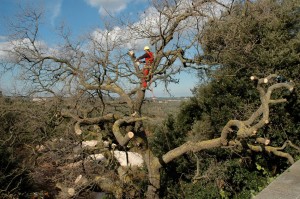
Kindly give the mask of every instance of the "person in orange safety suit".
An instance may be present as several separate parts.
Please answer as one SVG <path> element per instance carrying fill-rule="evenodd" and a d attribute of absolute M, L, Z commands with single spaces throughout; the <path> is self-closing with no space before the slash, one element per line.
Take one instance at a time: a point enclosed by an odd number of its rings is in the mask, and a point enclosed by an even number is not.
<path fill-rule="evenodd" d="M 142 86 L 142 90 L 144 90 L 148 87 L 147 82 L 151 80 L 152 77 L 151 76 L 152 65 L 154 61 L 154 55 L 150 50 L 149 46 L 145 46 L 144 48 L 145 54 L 135 59 L 137 60 L 134 61 L 138 61 L 145 64 L 143 68 Z M 145 60 L 143 61 L 139 61 L 143 59 Z"/>

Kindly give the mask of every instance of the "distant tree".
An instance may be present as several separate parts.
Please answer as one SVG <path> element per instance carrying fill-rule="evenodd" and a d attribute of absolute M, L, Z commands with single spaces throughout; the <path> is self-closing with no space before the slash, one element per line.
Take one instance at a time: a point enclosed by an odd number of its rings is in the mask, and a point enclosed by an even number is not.
<path fill-rule="evenodd" d="M 229 120 L 222 129 L 220 136 L 209 140 L 199 140 L 188 141 L 175 148 L 171 148 L 162 155 L 157 156 L 153 152 L 148 140 L 151 133 L 145 131 L 143 121 L 151 119 L 143 116 L 142 109 L 146 91 L 141 88 L 142 70 L 136 61 L 136 57 L 133 51 L 129 51 L 126 47 L 132 40 L 145 39 L 152 45 L 155 56 L 151 74 L 153 85 L 157 82 L 163 83 L 178 82 L 173 77 L 186 67 L 207 70 L 209 69 L 198 41 L 206 22 L 216 20 L 226 16 L 220 15 L 220 9 L 229 16 L 232 12 L 234 0 L 226 4 L 216 0 L 206 1 L 172 1 L 166 0 L 161 2 L 153 1 L 153 10 L 150 16 L 158 16 L 154 18 L 144 15 L 141 22 L 127 25 L 124 27 L 131 37 L 125 37 L 123 32 L 118 32 L 118 28 L 109 25 L 105 30 L 98 30 L 83 40 L 73 40 L 69 32 L 63 26 L 60 33 L 63 43 L 53 48 L 46 46 L 39 37 L 39 30 L 42 13 L 35 10 L 28 10 L 20 16 L 18 23 L 12 25 L 11 49 L 8 51 L 10 64 L 4 66 L 8 69 L 12 67 L 17 67 L 24 72 L 23 78 L 32 83 L 32 92 L 63 99 L 58 111 L 53 115 L 64 120 L 64 125 L 71 128 L 65 132 L 69 139 L 48 140 L 45 144 L 49 150 L 39 159 L 43 165 L 39 165 L 47 168 L 55 166 L 58 170 L 53 180 L 61 191 L 59 197 L 63 198 L 70 197 L 80 194 L 82 190 L 97 186 L 103 191 L 113 194 L 115 198 L 130 197 L 143 197 L 144 191 L 140 188 L 147 185 L 146 198 L 159 198 L 160 184 L 160 171 L 164 165 L 191 151 L 195 152 L 224 146 L 234 148 L 244 147 L 243 140 L 248 137 L 256 135 L 259 130 L 272 120 L 269 116 L 269 105 L 287 101 L 279 97 L 272 98 L 271 94 L 278 89 L 294 90 L 294 84 L 290 82 L 277 83 L 273 81 L 278 75 L 270 75 L 263 78 L 254 77 L 261 101 L 256 110 L 245 120 Z M 142 157 L 145 164 L 145 170 L 121 166 L 112 158 L 117 149 L 124 151 L 136 152 Z M 285 147 L 279 148 L 267 145 L 267 140 L 262 137 L 257 138 L 258 144 L 246 144 L 248 149 L 261 152 L 263 148 L 273 154 L 288 159 L 291 164 L 294 160 L 291 155 L 282 151 Z M 88 149 L 83 147 L 83 142 L 93 136 L 97 141 L 97 145 Z M 101 153 L 106 156 L 100 160 L 94 157 L 101 157 Z M 102 160 L 104 164 L 94 164 Z M 141 185 L 137 183 L 147 181 Z M 266 82 L 271 84 L 265 87 Z M 291 142 L 285 142 L 292 146 Z"/>

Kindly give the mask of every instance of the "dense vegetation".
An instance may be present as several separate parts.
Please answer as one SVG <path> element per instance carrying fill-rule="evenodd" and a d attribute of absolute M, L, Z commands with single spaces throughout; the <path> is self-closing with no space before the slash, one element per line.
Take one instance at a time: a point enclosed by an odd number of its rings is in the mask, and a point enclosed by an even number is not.
<path fill-rule="evenodd" d="M 271 146 L 281 146 L 286 140 L 292 140 L 296 146 L 300 146 L 300 114 L 299 84 L 300 62 L 300 0 L 281 1 L 277 0 L 260 0 L 258 1 L 244 1 L 234 4 L 229 14 L 224 12 L 220 19 L 207 21 L 203 32 L 199 32 L 198 41 L 204 51 L 200 58 L 207 67 L 205 80 L 195 88 L 193 97 L 181 104 L 178 110 L 172 110 L 172 114 L 166 115 L 171 110 L 170 104 L 156 104 L 152 102 L 143 104 L 141 113 L 154 119 L 144 122 L 145 131 L 149 141 L 149 147 L 162 163 L 159 194 L 160 198 L 250 198 L 259 192 L 275 177 L 290 166 L 287 160 L 267 152 L 259 153 L 248 150 L 247 147 L 237 150 L 228 146 L 197 152 L 188 152 L 166 164 L 160 159 L 164 154 L 188 141 L 201 141 L 220 137 L 222 128 L 231 119 L 243 120 L 249 117 L 260 104 L 255 83 L 250 81 L 250 75 L 256 75 L 262 77 L 276 73 L 278 82 L 294 81 L 296 89 L 291 92 L 280 90 L 272 95 L 286 97 L 289 102 L 270 106 L 271 123 L 260 129 L 255 136 L 269 138 Z M 102 111 L 102 115 L 113 111 L 115 115 L 127 113 L 122 103 L 113 108 L 103 104 L 103 98 L 97 99 L 97 95 L 103 97 L 101 92 L 89 93 L 85 95 L 80 95 L 69 101 L 53 99 L 37 102 L 24 99 L 1 97 L 0 153 L 1 157 L 0 166 L 0 198 L 31 198 L 34 193 L 46 198 L 55 198 L 57 194 L 58 182 L 73 182 L 78 175 L 84 173 L 91 179 L 99 176 L 110 177 L 111 181 L 102 184 L 114 185 L 119 182 L 118 174 L 119 166 L 113 158 L 102 164 L 93 162 L 87 165 L 83 163 L 78 169 L 65 169 L 67 165 L 97 152 L 107 153 L 109 149 L 99 144 L 94 151 L 80 148 L 83 140 L 94 139 L 104 140 L 111 144 L 117 142 L 112 132 L 112 123 L 106 124 L 105 120 L 93 123 L 88 120 L 86 115 L 93 119 Z M 120 182 L 124 198 L 143 198 L 147 190 L 147 172 L 142 169 L 136 171 L 129 169 L 127 171 L 129 177 Z M 87 190 L 102 190 L 94 182 L 81 187 L 74 197 L 84 196 Z M 137 138 L 125 146 L 116 146 L 120 150 L 141 150 L 142 146 Z M 74 124 L 82 121 L 98 127 L 82 127 L 83 132 L 79 137 L 74 134 Z M 300 159 L 299 151 L 287 147 L 287 153 L 291 154 L 296 160 Z M 123 133 L 136 127 L 127 124 L 120 125 Z M 246 137 L 245 142 L 252 144 L 256 142 L 255 137 Z M 67 116 L 61 113 L 62 107 L 70 111 Z M 108 197 L 115 197 L 111 193 Z"/>
<path fill-rule="evenodd" d="M 0 99 L 0 105 L 1 109 L 0 113 L 1 117 L 0 136 L 1 143 L 0 148 L 1 157 L 0 170 L 1 175 L 0 182 L 0 198 L 28 198 L 33 197 L 31 193 L 40 191 L 47 192 L 49 196 L 55 192 L 47 175 L 42 178 L 35 176 L 39 171 L 36 167 L 38 160 L 41 154 L 36 147 L 47 141 L 60 135 L 63 132 L 57 128 L 57 126 L 54 115 L 56 106 L 53 104 L 34 103 L 29 98 L 19 97 L 10 97 L 2 96 Z"/>
<path fill-rule="evenodd" d="M 208 83 L 199 85 L 194 91 L 194 96 L 187 102 L 182 104 L 180 112 L 176 117 L 170 116 L 162 127 L 156 132 L 161 144 L 155 144 L 159 151 L 165 151 L 163 143 L 170 143 L 169 145 L 174 147 L 183 142 L 182 138 L 205 140 L 219 136 L 222 127 L 231 119 L 245 119 L 257 107 L 258 97 L 255 87 L 251 82 L 249 77 L 254 74 L 267 74 L 274 73 L 278 74 L 278 82 L 293 80 L 299 85 L 300 55 L 300 14 L 299 1 L 257 1 L 237 4 L 231 15 L 221 20 L 209 22 L 203 37 L 199 39 L 204 49 L 205 56 L 210 58 L 207 62 L 218 67 L 210 73 Z M 217 149 L 189 155 L 181 158 L 175 162 L 176 166 L 168 164 L 165 170 L 165 185 L 176 184 L 171 191 L 164 192 L 166 198 L 176 198 L 178 193 L 181 198 L 250 198 L 257 193 L 275 177 L 289 166 L 285 160 L 266 153 L 255 153 L 245 150 L 238 152 L 230 150 Z M 299 115 L 300 102 L 299 97 L 299 91 L 295 89 L 294 93 L 284 93 L 289 102 L 280 106 L 273 106 L 271 112 L 272 122 L 258 133 L 269 138 L 274 146 L 282 144 L 285 140 L 292 140 L 296 145 L 300 146 L 299 134 L 300 130 Z M 199 158 L 200 172 L 196 178 L 194 171 L 196 164 L 195 157 Z M 291 150 L 289 152 L 299 159 L 299 152 Z M 255 138 L 249 138 L 248 143 L 255 142 Z M 163 136 L 168 132 L 169 137 Z"/>

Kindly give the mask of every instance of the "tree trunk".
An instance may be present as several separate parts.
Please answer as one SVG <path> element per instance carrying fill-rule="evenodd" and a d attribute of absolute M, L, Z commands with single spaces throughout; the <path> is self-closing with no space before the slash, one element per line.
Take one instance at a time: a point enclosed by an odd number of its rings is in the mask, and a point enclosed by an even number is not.
<path fill-rule="evenodd" d="M 141 109 L 145 96 L 145 90 L 143 91 L 144 90 L 140 90 L 136 92 L 138 93 L 137 94 L 134 106 L 134 110 L 137 114 L 140 118 L 141 116 Z"/>
<path fill-rule="evenodd" d="M 147 188 L 146 197 L 148 199 L 159 199 L 160 183 L 160 171 L 161 165 L 157 157 L 154 157 L 153 153 L 148 149 L 145 154 L 144 157 L 145 162 L 148 170 L 148 174 L 149 184 Z"/>
<path fill-rule="evenodd" d="M 143 150 L 147 150 L 148 148 L 148 141 L 147 137 L 143 128 L 143 122 L 141 121 L 137 121 L 135 125 L 135 131 L 137 135 L 138 138 L 139 136 L 142 140 L 143 141 L 142 145 Z M 142 117 L 141 108 L 143 104 L 145 96 L 145 91 L 141 90 L 140 89 L 137 93 L 137 95 L 134 106 L 134 111 L 137 117 Z"/>

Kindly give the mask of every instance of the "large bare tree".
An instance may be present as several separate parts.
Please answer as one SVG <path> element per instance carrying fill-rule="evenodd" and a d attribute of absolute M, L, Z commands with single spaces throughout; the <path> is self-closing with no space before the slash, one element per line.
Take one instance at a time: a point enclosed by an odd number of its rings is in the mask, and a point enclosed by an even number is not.
<path fill-rule="evenodd" d="M 207 66 L 203 60 L 199 39 L 206 21 L 215 20 L 230 14 L 234 0 L 228 2 L 215 0 L 202 1 L 171 0 L 153 1 L 149 14 L 144 14 L 139 22 L 130 23 L 120 20 L 119 28 L 107 26 L 105 30 L 97 30 L 80 40 L 72 40 L 71 34 L 62 26 L 59 32 L 63 42 L 50 49 L 39 37 L 40 20 L 43 14 L 36 10 L 26 10 L 16 24 L 11 24 L 15 33 L 11 35 L 11 48 L 8 52 L 10 64 L 5 67 L 18 67 L 22 72 L 24 80 L 31 82 L 32 92 L 41 96 L 59 97 L 63 102 L 56 114 L 56 118 L 64 118 L 68 123 L 75 138 L 83 143 L 86 136 L 93 133 L 101 136 L 97 140 L 97 144 L 84 155 L 78 155 L 73 148 L 66 155 L 76 163 L 60 162 L 55 166 L 69 174 L 73 172 L 77 174 L 57 178 L 57 187 L 61 188 L 60 198 L 71 197 L 92 184 L 99 186 L 101 190 L 111 193 L 117 198 L 121 198 L 125 191 L 124 184 L 131 184 L 131 197 L 136 197 L 138 190 L 134 185 L 134 180 L 142 180 L 147 176 L 148 187 L 145 196 L 150 199 L 159 198 L 160 182 L 160 170 L 162 166 L 190 151 L 194 152 L 223 146 L 230 147 L 246 147 L 241 143 L 246 137 L 254 136 L 258 130 L 271 121 L 269 114 L 269 104 L 284 103 L 286 99 L 272 99 L 271 94 L 278 89 L 284 89 L 293 90 L 293 82 L 277 83 L 272 80 L 277 76 L 273 75 L 263 78 L 251 77 L 256 83 L 260 96 L 261 105 L 257 109 L 248 119 L 242 121 L 236 120 L 230 120 L 223 129 L 219 138 L 203 141 L 189 141 L 159 157 L 154 155 L 148 142 L 148 138 L 143 127 L 143 121 L 152 119 L 143 116 L 142 108 L 147 90 L 141 89 L 142 67 L 136 60 L 135 51 L 126 47 L 137 48 L 133 41 L 145 41 L 151 45 L 155 55 L 151 73 L 152 77 L 152 83 L 165 83 L 167 88 L 168 83 L 177 81 L 174 76 L 187 67 L 206 70 Z M 120 150 L 137 152 L 143 159 L 145 170 L 134 169 L 129 166 L 106 167 L 115 163 L 112 155 L 116 148 Z M 258 151 L 266 150 L 276 155 L 286 158 L 293 164 L 293 158 L 287 153 L 281 152 L 287 144 L 293 145 L 288 141 L 283 147 L 268 146 L 268 141 L 263 138 L 256 138 L 264 147 L 247 144 L 248 149 Z M 101 151 L 98 155 L 107 154 L 102 166 L 92 167 L 87 159 L 92 158 L 97 159 L 94 151 Z M 55 145 L 65 149 L 64 143 Z M 235 134 L 234 139 L 229 139 L 229 134 Z M 54 150 L 53 141 L 48 148 Z M 74 168 L 79 169 L 83 165 L 83 170 L 74 171 Z M 89 171 L 96 174 L 89 175 Z M 105 136 L 110 137 L 108 142 Z M 131 143 L 131 148 L 126 147 Z M 74 184 L 69 183 L 73 180 Z M 127 37 L 124 32 L 128 33 Z"/>

